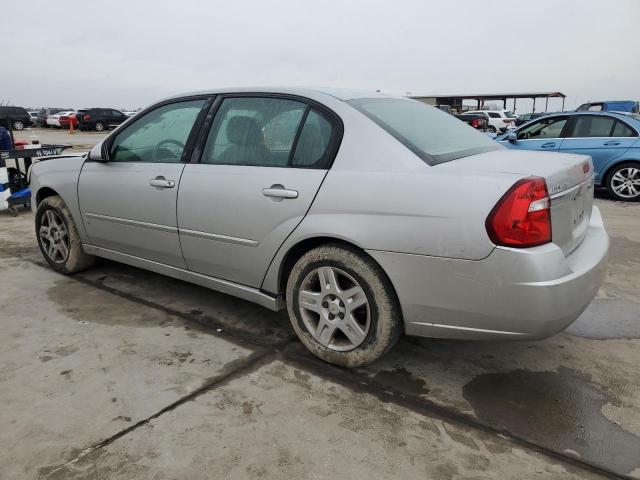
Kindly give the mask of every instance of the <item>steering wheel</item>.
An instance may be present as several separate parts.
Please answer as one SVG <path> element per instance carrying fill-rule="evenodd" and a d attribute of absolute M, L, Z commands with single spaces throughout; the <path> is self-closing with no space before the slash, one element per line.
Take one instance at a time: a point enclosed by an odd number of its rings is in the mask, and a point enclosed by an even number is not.
<path fill-rule="evenodd" d="M 160 162 L 165 160 L 174 159 L 181 156 L 183 149 L 184 151 L 185 144 L 179 141 L 172 139 L 167 139 L 161 141 L 154 147 L 152 156 L 154 162 Z M 168 152 L 172 156 L 166 157 L 162 157 L 161 151 Z M 173 148 L 169 147 L 173 145 Z"/>

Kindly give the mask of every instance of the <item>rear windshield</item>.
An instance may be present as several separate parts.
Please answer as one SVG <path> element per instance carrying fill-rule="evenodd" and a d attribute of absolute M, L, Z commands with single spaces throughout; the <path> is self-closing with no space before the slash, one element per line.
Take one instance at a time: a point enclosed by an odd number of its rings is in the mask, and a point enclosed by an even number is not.
<path fill-rule="evenodd" d="M 433 165 L 480 153 L 496 150 L 504 148 L 484 134 L 469 126 L 455 117 L 435 108 L 418 101 L 409 99 L 378 98 L 374 99 L 358 99 L 346 101 L 352 106 L 375 122 L 428 164 Z"/>

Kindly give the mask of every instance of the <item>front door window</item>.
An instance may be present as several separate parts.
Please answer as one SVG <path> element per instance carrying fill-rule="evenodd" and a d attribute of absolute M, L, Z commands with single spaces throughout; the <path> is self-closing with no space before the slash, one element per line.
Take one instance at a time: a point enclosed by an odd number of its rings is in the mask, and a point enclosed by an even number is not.
<path fill-rule="evenodd" d="M 180 162 L 189 136 L 196 120 L 206 100 L 200 99 L 173 103 L 159 107 L 137 119 L 118 134 L 111 146 L 109 160 L 113 162 L 132 162 L 173 163 Z"/>
<path fill-rule="evenodd" d="M 520 130 L 517 135 L 518 140 L 538 139 L 559 138 L 567 120 L 566 116 L 559 118 L 547 118 L 534 123 Z"/>

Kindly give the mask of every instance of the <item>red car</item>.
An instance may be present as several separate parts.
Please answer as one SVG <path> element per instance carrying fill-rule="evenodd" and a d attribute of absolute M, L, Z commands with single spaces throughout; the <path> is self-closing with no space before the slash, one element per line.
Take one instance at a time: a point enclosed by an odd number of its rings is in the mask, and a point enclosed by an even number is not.
<path fill-rule="evenodd" d="M 61 128 L 68 129 L 69 127 L 70 119 L 72 116 L 75 117 L 75 114 L 66 114 L 64 115 L 60 115 L 59 118 L 59 123 Z"/>

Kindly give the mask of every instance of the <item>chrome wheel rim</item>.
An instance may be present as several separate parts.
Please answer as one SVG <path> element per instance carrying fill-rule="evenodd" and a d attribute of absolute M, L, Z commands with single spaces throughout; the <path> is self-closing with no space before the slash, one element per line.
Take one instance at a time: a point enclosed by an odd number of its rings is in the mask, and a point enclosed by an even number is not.
<path fill-rule="evenodd" d="M 104 127 L 102 123 L 97 123 L 95 127 L 96 129 L 96 131 L 101 131 L 105 128 Z"/>
<path fill-rule="evenodd" d="M 625 167 L 615 172 L 611 178 L 611 188 L 618 196 L 629 199 L 637 197 L 640 193 L 640 168 L 632 167 Z"/>
<path fill-rule="evenodd" d="M 335 267 L 324 266 L 313 270 L 306 276 L 301 285 L 298 295 L 299 310 L 303 322 L 307 330 L 318 343 L 332 350 L 339 351 L 346 351 L 354 349 L 363 343 L 367 336 L 371 325 L 371 315 L 369 303 L 364 290 L 352 276 Z"/>
<path fill-rule="evenodd" d="M 69 252 L 69 236 L 64 222 L 58 214 L 53 210 L 49 209 L 43 214 L 39 231 L 39 237 L 41 241 L 42 248 L 50 260 L 56 263 L 63 263 L 67 260 Z"/>
<path fill-rule="evenodd" d="M 24 128 L 24 124 L 23 123 L 19 121 L 14 123 L 14 129 L 17 130 L 22 130 Z"/>

